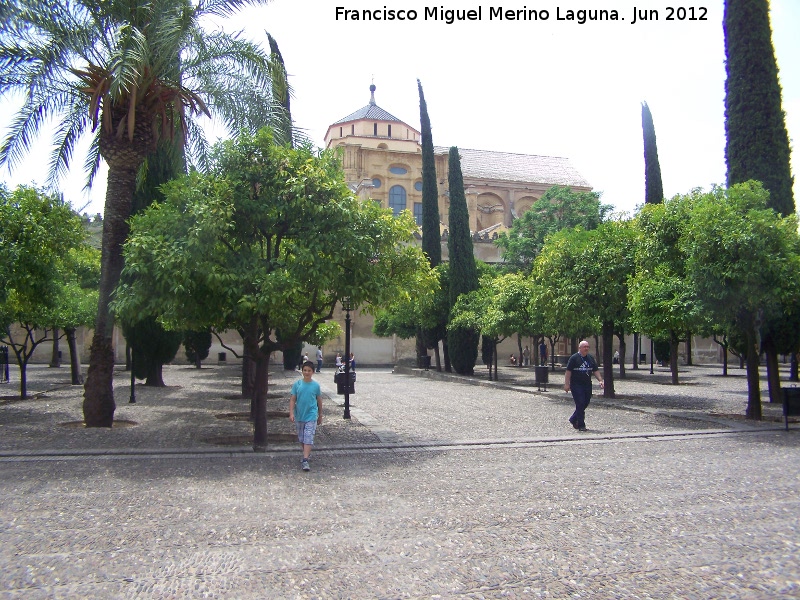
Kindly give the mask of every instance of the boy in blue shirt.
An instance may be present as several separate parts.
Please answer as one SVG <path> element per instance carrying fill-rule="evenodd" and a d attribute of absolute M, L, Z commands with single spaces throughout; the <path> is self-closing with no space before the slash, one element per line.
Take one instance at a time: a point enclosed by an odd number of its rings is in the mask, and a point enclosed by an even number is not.
<path fill-rule="evenodd" d="M 320 385 L 313 380 L 314 366 L 312 362 L 307 361 L 302 364 L 303 379 L 295 382 L 291 389 L 289 415 L 290 421 L 296 424 L 298 438 L 303 450 L 301 465 L 302 471 L 310 471 L 309 459 L 313 444 L 316 427 L 322 423 L 322 399 Z"/>

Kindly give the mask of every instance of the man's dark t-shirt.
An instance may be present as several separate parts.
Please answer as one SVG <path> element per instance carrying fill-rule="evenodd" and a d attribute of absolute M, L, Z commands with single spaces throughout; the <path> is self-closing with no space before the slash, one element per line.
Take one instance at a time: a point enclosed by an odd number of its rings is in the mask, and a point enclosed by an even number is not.
<path fill-rule="evenodd" d="M 572 355 L 567 363 L 566 370 L 572 372 L 570 382 L 570 386 L 577 387 L 591 388 L 592 384 L 591 379 L 593 373 L 599 369 L 597 362 L 591 354 L 587 354 L 584 358 L 579 352 Z"/>

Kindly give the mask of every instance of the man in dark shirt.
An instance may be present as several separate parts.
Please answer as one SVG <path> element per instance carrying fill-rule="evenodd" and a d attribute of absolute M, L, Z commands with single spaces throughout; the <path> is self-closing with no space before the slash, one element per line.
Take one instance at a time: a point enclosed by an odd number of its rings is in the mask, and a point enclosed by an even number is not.
<path fill-rule="evenodd" d="M 569 420 L 575 429 L 586 431 L 585 418 L 585 411 L 589 404 L 592 393 L 592 387 L 591 376 L 595 376 L 599 382 L 600 388 L 605 387 L 595 358 L 589 352 L 589 342 L 584 340 L 579 343 L 579 351 L 571 356 L 566 367 L 564 391 L 571 392 L 577 408 Z"/>

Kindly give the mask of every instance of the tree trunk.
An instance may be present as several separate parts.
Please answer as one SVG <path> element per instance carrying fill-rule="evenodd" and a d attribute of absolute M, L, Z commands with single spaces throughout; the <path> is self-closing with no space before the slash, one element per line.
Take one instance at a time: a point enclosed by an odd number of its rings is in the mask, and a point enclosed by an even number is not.
<path fill-rule="evenodd" d="M 603 323 L 602 328 L 603 352 L 603 375 L 604 385 L 603 396 L 606 398 L 615 398 L 614 381 L 613 348 L 614 326 L 613 321 L 608 321 Z"/>
<path fill-rule="evenodd" d="M 691 332 L 687 332 L 686 343 L 686 354 L 687 356 L 686 363 L 689 367 L 693 365 L 692 354 L 692 338 L 693 336 Z"/>
<path fill-rule="evenodd" d="M 670 358 L 671 380 L 672 385 L 679 385 L 678 360 L 679 339 L 676 332 L 672 331 L 670 333 Z"/>
<path fill-rule="evenodd" d="M 127 238 L 129 231 L 127 220 L 130 215 L 132 198 L 136 183 L 136 172 L 141 160 L 133 168 L 125 169 L 110 165 L 109 170 L 103 224 L 101 259 L 101 271 L 98 310 L 90 353 L 89 368 L 86 381 L 83 406 L 84 418 L 87 427 L 112 427 L 115 408 L 113 389 L 114 352 L 112 343 L 114 327 L 114 320 L 109 308 L 112 294 L 118 283 L 123 265 L 122 247 Z"/>
<path fill-rule="evenodd" d="M 522 343 L 521 335 L 519 334 L 517 335 L 518 351 L 518 360 L 517 365 L 520 367 L 524 366 L 523 348 Z"/>
<path fill-rule="evenodd" d="M 14 353 L 16 357 L 20 372 L 20 398 L 23 399 L 27 398 L 27 374 L 26 372 L 27 362 L 24 357 L 24 354 L 20 354 L 15 346 L 12 346 Z"/>
<path fill-rule="evenodd" d="M 27 365 L 27 361 L 19 361 L 20 377 L 20 398 L 27 398 L 27 370 L 26 372 Z"/>
<path fill-rule="evenodd" d="M 417 367 L 420 367 L 422 363 L 422 357 L 427 355 L 427 349 L 421 328 L 417 327 L 417 334 L 415 340 L 415 348 L 417 360 Z"/>
<path fill-rule="evenodd" d="M 619 353 L 620 355 L 619 360 L 619 364 L 620 378 L 625 380 L 626 374 L 625 363 L 626 349 L 626 345 L 625 336 L 624 332 L 617 336 L 619 340 Z"/>
<path fill-rule="evenodd" d="M 266 408 L 268 387 L 268 372 L 269 354 L 263 347 L 256 353 L 254 403 L 254 417 L 253 421 L 254 433 L 254 437 L 253 446 L 254 452 L 267 452 L 267 412 Z"/>
<path fill-rule="evenodd" d="M 148 361 L 146 380 L 144 385 L 148 387 L 166 387 L 163 381 L 163 365 L 156 361 Z"/>
<path fill-rule="evenodd" d="M 51 358 L 50 362 L 49 367 L 55 368 L 59 368 L 61 366 L 61 362 L 59 346 L 59 328 L 53 327 L 53 337 Z"/>
<path fill-rule="evenodd" d="M 728 344 L 724 342 L 721 346 L 723 353 L 723 376 L 728 376 Z M 716 337 L 715 340 L 716 342 Z M 726 341 L 728 340 L 723 340 Z"/>
<path fill-rule="evenodd" d="M 438 341 L 436 345 L 434 348 L 436 364 L 436 370 L 439 372 L 443 371 L 442 370 L 441 358 L 439 346 Z"/>
<path fill-rule="evenodd" d="M 782 403 L 781 387 L 780 382 L 780 370 L 778 353 L 773 341 L 770 337 L 766 337 L 762 345 L 766 355 L 767 377 L 770 403 Z"/>
<path fill-rule="evenodd" d="M 442 342 L 443 352 L 444 359 L 445 371 L 449 373 L 452 372 L 452 368 L 449 356 L 449 349 L 447 340 L 446 335 Z"/>
<path fill-rule="evenodd" d="M 256 354 L 258 350 L 258 322 L 254 317 L 242 332 L 240 331 L 243 341 L 244 356 L 242 362 L 241 393 L 244 398 L 254 398 L 256 372 Z"/>
<path fill-rule="evenodd" d="M 753 420 L 762 420 L 760 388 L 759 367 L 759 346 L 757 332 L 752 324 L 748 324 L 746 333 L 747 343 L 746 363 L 747 369 L 748 393 L 748 400 L 746 412 L 746 418 Z"/>
<path fill-rule="evenodd" d="M 83 382 L 81 371 L 80 354 L 77 346 L 76 333 L 76 328 L 67 328 L 65 331 L 70 354 L 71 382 L 72 385 L 81 385 Z"/>
<path fill-rule="evenodd" d="M 639 345 L 640 339 L 638 333 L 633 333 L 633 353 L 632 370 L 638 370 L 639 366 L 639 359 L 640 349 Z"/>

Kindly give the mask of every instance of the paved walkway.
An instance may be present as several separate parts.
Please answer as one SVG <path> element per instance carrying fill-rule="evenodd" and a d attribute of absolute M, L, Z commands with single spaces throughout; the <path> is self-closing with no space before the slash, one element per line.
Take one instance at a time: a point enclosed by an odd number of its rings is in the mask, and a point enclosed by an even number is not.
<path fill-rule="evenodd" d="M 286 417 L 288 390 L 297 373 L 273 373 L 269 393 L 271 452 L 254 455 L 248 445 L 247 401 L 237 396 L 239 376 L 235 367 L 166 367 L 164 389 L 136 388 L 136 404 L 129 404 L 129 378 L 121 372 L 116 384 L 118 428 L 99 430 L 64 425 L 81 419 L 81 389 L 66 385 L 67 370 L 33 366 L 29 387 L 39 395 L 26 401 L 0 400 L 0 598 L 485 598 L 504 597 L 595 598 L 759 598 L 800 596 L 800 424 L 785 432 L 779 422 L 745 423 L 746 382 L 741 370 L 724 379 L 717 368 L 687 367 L 681 373 L 683 385 L 671 387 L 666 369 L 632 371 L 616 384 L 617 400 L 594 397 L 587 413 L 588 433 L 574 432 L 567 421 L 573 406 L 556 373 L 551 391 L 537 393 L 529 369 L 502 368 L 500 382 L 442 380 L 436 373 L 393 374 L 387 369 L 359 371 L 350 421 L 345 421 L 330 371 L 318 376 L 327 398 L 310 474 L 299 471 L 299 453 Z M 764 404 L 766 416 L 775 417 L 780 408 Z M 0 396 L 17 391 L 3 384 Z"/>

